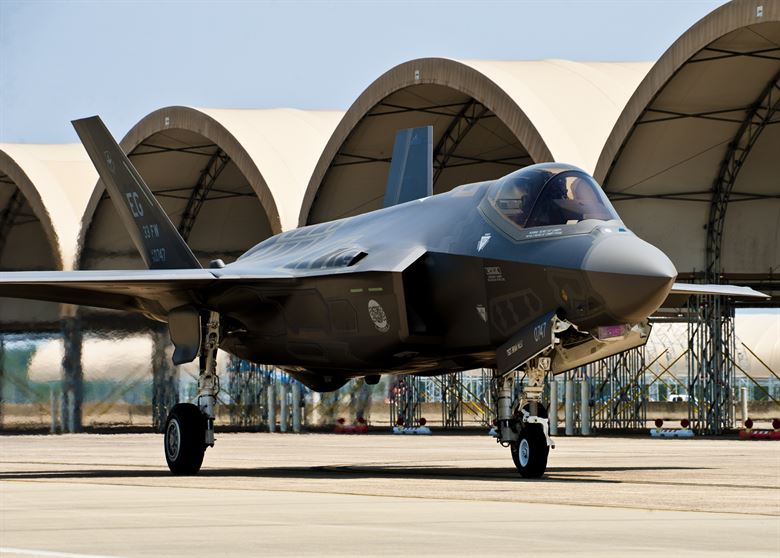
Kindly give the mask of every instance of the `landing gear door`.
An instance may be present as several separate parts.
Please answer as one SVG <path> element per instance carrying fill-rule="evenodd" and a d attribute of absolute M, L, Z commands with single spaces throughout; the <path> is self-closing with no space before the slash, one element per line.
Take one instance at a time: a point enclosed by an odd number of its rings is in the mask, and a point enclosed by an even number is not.
<path fill-rule="evenodd" d="M 504 344 L 497 349 L 496 357 L 498 374 L 503 375 L 517 368 L 527 361 L 548 349 L 554 345 L 554 327 L 556 319 L 556 312 L 549 312 L 524 327 Z"/>
<path fill-rule="evenodd" d="M 187 363 L 193 361 L 198 355 L 200 350 L 202 333 L 201 328 L 201 321 L 199 312 L 195 307 L 188 305 L 173 309 L 169 312 L 168 319 L 169 328 L 171 339 L 175 347 L 173 358 L 173 363 L 176 365 Z"/>

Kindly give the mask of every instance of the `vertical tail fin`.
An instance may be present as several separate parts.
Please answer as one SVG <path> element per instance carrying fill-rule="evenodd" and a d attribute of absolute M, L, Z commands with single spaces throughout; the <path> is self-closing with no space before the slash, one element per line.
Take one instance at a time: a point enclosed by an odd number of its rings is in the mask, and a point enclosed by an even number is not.
<path fill-rule="evenodd" d="M 433 171 L 432 167 L 433 151 L 432 143 L 433 129 L 432 125 L 423 127 L 399 130 L 396 135 L 384 201 L 384 208 L 432 195 Z"/>
<path fill-rule="evenodd" d="M 73 121 L 72 123 L 106 188 L 119 216 L 149 269 L 189 269 L 201 267 L 194 255 L 137 171 L 111 135 L 99 117 L 95 116 Z"/>

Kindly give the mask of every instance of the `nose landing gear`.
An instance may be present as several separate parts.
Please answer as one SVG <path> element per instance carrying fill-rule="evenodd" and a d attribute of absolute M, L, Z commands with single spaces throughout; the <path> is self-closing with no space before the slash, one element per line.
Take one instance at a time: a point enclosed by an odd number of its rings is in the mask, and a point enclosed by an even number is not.
<path fill-rule="evenodd" d="M 548 423 L 539 423 L 527 423 L 520 431 L 517 441 L 510 442 L 510 452 L 516 468 L 524 478 L 539 478 L 545 473 L 550 447 L 555 447 L 548 444 L 548 438 L 547 433 Z M 539 406 L 540 415 L 544 415 L 544 420 L 546 420 L 547 413 L 543 406 Z"/>
<path fill-rule="evenodd" d="M 513 371 L 499 377 L 498 416 L 498 441 L 504 445 L 509 446 L 513 462 L 523 478 L 540 478 L 545 472 L 550 448 L 554 448 L 554 444 L 549 436 L 549 422 L 546 409 L 541 402 L 544 379 L 550 368 L 550 358 L 541 357 L 531 361 L 528 365 L 527 374 L 528 382 L 522 394 L 513 406 L 512 401 L 514 381 Z"/>
<path fill-rule="evenodd" d="M 211 311 L 200 351 L 200 362 L 201 368 L 198 380 L 198 390 L 197 405 L 189 403 L 181 403 L 174 406 L 167 418 L 164 433 L 164 447 L 166 460 L 170 470 L 175 475 L 195 475 L 201 467 L 206 448 L 214 445 L 214 426 L 216 399 L 219 389 L 219 381 L 216 371 L 216 358 L 220 335 L 220 327 L 219 314 Z"/>

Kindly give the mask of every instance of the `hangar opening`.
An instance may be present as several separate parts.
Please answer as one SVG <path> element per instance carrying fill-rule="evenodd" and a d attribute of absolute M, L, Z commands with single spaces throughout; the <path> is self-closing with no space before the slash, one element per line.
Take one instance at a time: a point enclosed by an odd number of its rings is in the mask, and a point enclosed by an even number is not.
<path fill-rule="evenodd" d="M 381 209 L 396 131 L 406 128 L 432 125 L 434 154 L 433 190 L 435 194 L 448 191 L 457 185 L 496 178 L 533 163 L 553 159 L 534 127 L 506 92 L 471 66 L 456 61 L 440 59 L 423 59 L 405 63 L 393 68 L 369 86 L 347 112 L 331 138 L 315 169 L 305 195 L 299 221 L 301 225 L 318 223 Z"/>
<path fill-rule="evenodd" d="M 780 14 L 768 8 L 759 15 L 751 3 L 739 2 L 724 6 L 693 27 L 669 49 L 638 88 L 605 145 L 596 173 L 625 222 L 640 236 L 664 250 L 678 267 L 681 279 L 748 284 L 777 296 L 777 275 L 780 270 L 780 189 L 778 183 L 780 136 Z"/>
<path fill-rule="evenodd" d="M 301 206 L 299 225 L 312 224 L 367 212 L 381 207 L 396 131 L 406 128 L 432 124 L 434 133 L 434 193 L 442 193 L 458 185 L 497 178 L 531 164 L 550 161 L 559 161 L 577 165 L 591 173 L 599 151 L 593 146 L 607 136 L 630 95 L 650 66 L 645 63 L 601 63 L 558 60 L 526 61 L 461 61 L 438 58 L 424 58 L 403 63 L 391 69 L 372 83 L 352 105 L 336 128 L 314 169 Z"/>
<path fill-rule="evenodd" d="M 0 169 L 0 209 L 0 267 L 2 271 L 35 270 L 49 270 L 62 268 L 57 248 L 51 244 L 41 221 L 34 213 L 29 202 L 17 184 Z"/>
<path fill-rule="evenodd" d="M 274 230 L 268 216 L 247 176 L 219 142 L 195 131 L 172 127 L 149 135 L 132 148 L 128 156 L 159 201 L 175 226 L 204 266 L 212 259 L 221 258 L 228 264 L 250 247 L 273 234 Z M 84 236 L 79 267 L 83 269 L 120 269 L 143 268 L 143 263 L 105 190 L 99 185 L 100 193 Z"/>
<path fill-rule="evenodd" d="M 432 124 L 434 131 L 434 157 L 433 190 L 435 194 L 445 192 L 460 184 L 497 178 L 533 162 L 527 151 L 502 121 L 486 106 L 471 96 L 445 86 L 428 84 L 404 88 L 388 96 L 372 108 L 349 135 L 329 166 L 308 219 L 310 224 L 351 216 L 381 208 L 396 132 L 401 129 Z"/>
<path fill-rule="evenodd" d="M 747 285 L 773 296 L 769 301 L 739 302 L 727 297 L 693 296 L 684 307 L 663 309 L 652 318 L 660 335 L 666 328 L 672 339 L 684 339 L 684 351 L 675 359 L 686 363 L 687 380 L 683 386 L 688 398 L 688 419 L 696 432 L 720 433 L 735 426 L 736 389 L 749 381 L 771 398 L 772 384 L 759 385 L 757 378 L 767 378 L 767 369 L 752 370 L 740 356 L 741 349 L 755 356 L 735 326 L 738 306 L 777 305 L 780 293 L 780 188 L 778 184 L 780 134 L 780 4 L 767 4 L 758 9 L 753 2 L 738 0 L 722 6 L 691 27 L 662 56 L 634 92 L 604 146 L 594 173 L 625 222 L 636 234 L 662 249 L 673 260 L 682 281 Z M 670 356 L 674 347 L 667 342 L 665 349 Z"/>
<path fill-rule="evenodd" d="M 59 244 L 59 238 L 49 210 L 62 213 L 60 221 L 75 220 L 68 205 L 58 207 L 58 197 L 62 192 L 55 192 L 57 186 L 50 184 L 37 184 L 33 181 L 47 175 L 51 179 L 51 171 L 40 157 L 45 156 L 52 150 L 66 151 L 70 146 L 0 146 L 0 271 L 38 271 L 63 269 L 63 259 Z M 4 331 L 58 330 L 59 305 L 45 302 L 0 298 L 0 319 Z M 44 207 L 44 198 L 51 207 Z M 45 191 L 38 192 L 39 187 Z"/>
<path fill-rule="evenodd" d="M 280 221 L 272 195 L 250 154 L 225 125 L 203 111 L 184 107 L 171 107 L 153 112 L 138 123 L 121 142 L 122 147 L 177 229 L 204 267 L 217 257 L 228 264 L 254 245 L 280 231 Z M 168 410 L 178 401 L 179 371 L 170 365 L 168 332 L 166 328 L 141 316 L 80 306 L 78 319 L 66 333 L 65 354 L 76 363 L 65 373 L 82 382 L 81 365 L 78 361 L 85 331 L 112 339 L 138 333 L 151 336 L 155 357 L 152 361 L 152 422 L 157 429 L 164 423 Z M 98 181 L 83 218 L 78 267 L 82 269 L 144 269 L 144 264 L 103 185 Z M 128 383 L 126 366 L 120 365 L 113 371 L 120 386 Z M 78 419 L 68 429 L 80 430 L 81 410 L 75 409 Z M 76 395 L 78 408 L 82 395 Z"/>

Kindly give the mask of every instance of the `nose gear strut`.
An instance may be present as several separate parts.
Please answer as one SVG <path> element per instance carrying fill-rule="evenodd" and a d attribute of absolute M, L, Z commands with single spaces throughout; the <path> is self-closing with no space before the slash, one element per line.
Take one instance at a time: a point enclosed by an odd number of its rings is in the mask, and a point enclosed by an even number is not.
<path fill-rule="evenodd" d="M 519 398 L 513 403 L 514 371 L 497 376 L 499 384 L 498 403 L 498 442 L 509 446 L 516 466 L 522 476 L 529 478 L 541 477 L 546 467 L 549 449 L 556 447 L 549 435 L 549 421 L 546 410 L 542 403 L 542 395 L 546 376 L 551 370 L 551 357 L 538 357 L 528 361 L 526 370 L 527 384 Z"/>

